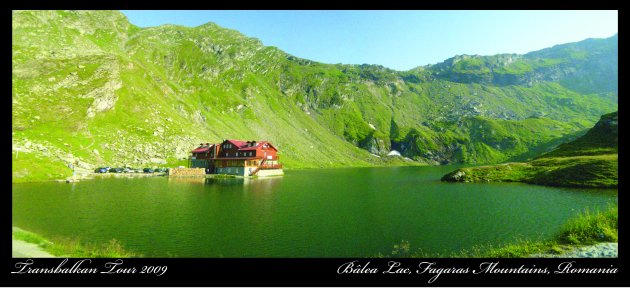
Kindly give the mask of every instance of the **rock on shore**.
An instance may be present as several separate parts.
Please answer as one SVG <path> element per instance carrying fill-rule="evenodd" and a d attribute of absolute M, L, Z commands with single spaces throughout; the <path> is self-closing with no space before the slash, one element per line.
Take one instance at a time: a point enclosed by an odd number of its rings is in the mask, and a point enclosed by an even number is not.
<path fill-rule="evenodd" d="M 618 257 L 618 243 L 600 243 L 593 245 L 584 247 L 574 248 L 565 252 L 558 254 L 535 254 L 530 257 L 553 258 L 614 258 Z"/>

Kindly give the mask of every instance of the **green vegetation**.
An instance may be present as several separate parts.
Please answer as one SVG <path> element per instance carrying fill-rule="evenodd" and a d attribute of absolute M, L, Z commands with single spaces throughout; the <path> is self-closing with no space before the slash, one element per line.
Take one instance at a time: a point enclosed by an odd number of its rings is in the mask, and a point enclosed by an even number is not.
<path fill-rule="evenodd" d="M 63 178 L 68 173 L 56 168 L 78 160 L 80 169 L 90 170 L 103 165 L 141 167 L 178 166 L 197 143 L 220 141 L 225 138 L 271 140 L 279 149 L 285 168 L 318 168 L 410 164 L 406 161 L 382 159 L 391 150 L 397 150 L 420 163 L 494 163 L 532 158 L 565 141 L 569 137 L 592 126 L 600 115 L 617 110 L 617 78 L 607 74 L 617 74 L 617 37 L 569 44 L 544 50 L 538 54 L 457 57 L 435 65 L 401 72 L 374 65 L 330 65 L 297 58 L 239 33 L 210 23 L 193 28 L 170 25 L 142 28 L 130 24 L 123 14 L 113 11 L 13 11 L 12 41 L 12 138 L 14 151 L 37 153 L 38 158 L 22 162 L 12 177 L 15 182 Z"/>
<path fill-rule="evenodd" d="M 386 255 L 380 254 L 376 256 L 381 257 L 421 258 L 426 257 L 485 258 L 519 258 L 528 257 L 535 254 L 560 254 L 571 250 L 575 248 L 605 242 L 618 242 L 618 206 L 614 205 L 603 211 L 590 212 L 588 210 L 567 222 L 553 238 L 541 241 L 522 240 L 506 245 L 487 245 L 479 246 L 453 253 L 426 254 L 420 249 L 413 249 L 408 241 L 402 241 L 398 244 L 394 245 L 391 254 Z"/>
<path fill-rule="evenodd" d="M 140 255 L 126 250 L 120 242 L 115 239 L 103 244 L 87 243 L 75 239 L 63 238 L 56 238 L 50 241 L 34 233 L 30 232 L 14 227 L 12 233 L 13 239 L 20 240 L 40 246 L 45 251 L 55 256 L 60 257 L 91 258 L 108 258 L 113 257 L 117 258 L 140 257 Z"/>
<path fill-rule="evenodd" d="M 557 239 L 562 243 L 578 245 L 587 245 L 602 242 L 618 242 L 618 207 L 616 205 L 602 212 L 592 212 L 588 211 L 566 224 Z"/>
<path fill-rule="evenodd" d="M 582 137 L 574 141 L 560 145 L 557 149 L 541 156 L 542 157 L 560 157 L 583 156 L 590 156 L 612 154 L 618 153 L 618 112 L 603 115 L 598 123 Z"/>
<path fill-rule="evenodd" d="M 508 163 L 499 165 L 465 168 L 458 169 L 444 176 L 442 180 L 449 181 L 474 182 L 523 182 L 535 184 L 556 186 L 607 188 L 614 188 L 618 186 L 618 154 L 609 155 L 543 158 L 524 163 Z"/>
<path fill-rule="evenodd" d="M 557 149 L 540 156 L 532 161 L 520 163 L 509 163 L 498 165 L 464 168 L 458 169 L 444 176 L 441 180 L 460 182 L 485 182 L 496 181 L 523 182 L 542 185 L 605 188 L 613 188 L 618 186 L 618 112 L 602 116 L 597 124 L 583 136 L 574 141 L 560 145 Z"/>
<path fill-rule="evenodd" d="M 35 153 L 18 152 L 20 153 L 13 152 L 12 166 L 13 176 L 13 183 L 28 182 L 47 181 L 61 178 L 65 178 L 72 175 L 72 171 L 63 162 L 55 161 L 51 161 Z M 37 171 L 33 170 L 32 166 L 39 166 Z"/>
<path fill-rule="evenodd" d="M 584 246 L 604 242 L 618 242 L 618 207 L 616 205 L 602 212 L 597 211 L 592 213 L 588 211 L 571 220 L 563 226 L 560 232 L 553 238 L 549 240 L 539 242 L 529 241 L 522 241 L 517 243 L 496 248 L 487 247 L 485 250 L 479 249 L 468 253 L 464 253 L 463 257 L 497 257 L 506 258 L 525 257 L 535 254 L 559 254 L 579 246 Z"/>

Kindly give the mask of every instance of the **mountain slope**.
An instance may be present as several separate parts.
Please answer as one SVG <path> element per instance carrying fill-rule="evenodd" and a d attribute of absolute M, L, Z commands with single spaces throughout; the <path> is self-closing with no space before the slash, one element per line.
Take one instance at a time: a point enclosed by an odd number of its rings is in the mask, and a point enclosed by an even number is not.
<path fill-rule="evenodd" d="M 597 124 L 583 136 L 571 142 L 560 145 L 558 148 L 531 161 L 523 163 L 512 163 L 499 165 L 468 168 L 462 168 L 445 175 L 442 181 L 463 182 L 516 181 L 545 185 L 562 186 L 593 187 L 618 187 L 618 112 L 603 115 Z"/>
<path fill-rule="evenodd" d="M 532 86 L 542 82 L 556 82 L 565 87 L 583 93 L 607 93 L 615 97 L 618 93 L 618 36 L 615 35 L 607 39 L 588 39 L 580 42 L 559 45 L 523 55 L 511 54 L 502 54 L 490 56 L 466 55 L 457 56 L 444 62 L 428 68 L 435 76 L 456 82 L 490 84 L 501 86 L 514 85 Z"/>
<path fill-rule="evenodd" d="M 439 74 L 433 66 L 400 72 L 373 65 L 328 65 L 298 58 L 236 32 L 210 23 L 193 28 L 172 25 L 144 28 L 133 26 L 120 12 L 46 11 L 14 11 L 13 16 L 13 124 L 14 178 L 43 179 L 65 176 L 69 171 L 64 165 L 78 160 L 81 168 L 90 169 L 98 165 L 178 165 L 196 143 L 225 139 L 268 139 L 280 148 L 284 164 L 289 168 L 312 167 L 359 166 L 390 164 L 393 160 L 376 157 L 397 149 L 405 156 L 426 163 L 487 163 L 532 157 L 549 149 L 592 125 L 599 115 L 618 109 L 616 92 L 606 88 L 584 92 L 572 88 L 560 79 L 508 84 L 489 82 L 462 82 Z M 442 65 L 438 68 L 446 71 L 458 68 Z M 608 45 L 616 42 L 616 37 L 603 41 Z M 395 164 L 406 160 L 393 159 Z"/>
<path fill-rule="evenodd" d="M 601 118 L 592 129 L 591 129 L 583 136 L 571 142 L 560 145 L 557 149 L 543 155 L 540 157 L 558 157 L 581 156 L 613 154 L 618 154 L 618 112 L 603 115 Z"/>

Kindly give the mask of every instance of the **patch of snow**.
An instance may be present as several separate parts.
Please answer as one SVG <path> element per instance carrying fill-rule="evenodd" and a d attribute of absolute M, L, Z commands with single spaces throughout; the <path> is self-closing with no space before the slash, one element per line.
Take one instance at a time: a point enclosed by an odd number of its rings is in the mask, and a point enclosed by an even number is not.
<path fill-rule="evenodd" d="M 393 150 L 391 151 L 386 155 L 389 156 L 401 156 L 400 152 L 396 151 L 397 150 Z"/>

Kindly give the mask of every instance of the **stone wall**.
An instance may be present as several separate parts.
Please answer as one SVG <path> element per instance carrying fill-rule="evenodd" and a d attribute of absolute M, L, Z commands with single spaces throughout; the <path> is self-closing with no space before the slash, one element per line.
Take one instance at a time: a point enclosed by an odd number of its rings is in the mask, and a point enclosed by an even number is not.
<path fill-rule="evenodd" d="M 263 169 L 257 172 L 259 173 L 255 174 L 258 175 L 259 177 L 274 176 L 280 176 L 284 174 L 282 169 Z"/>
<path fill-rule="evenodd" d="M 171 168 L 173 169 L 169 169 L 169 176 L 178 177 L 188 177 L 205 176 L 205 169 L 201 168 Z"/>

